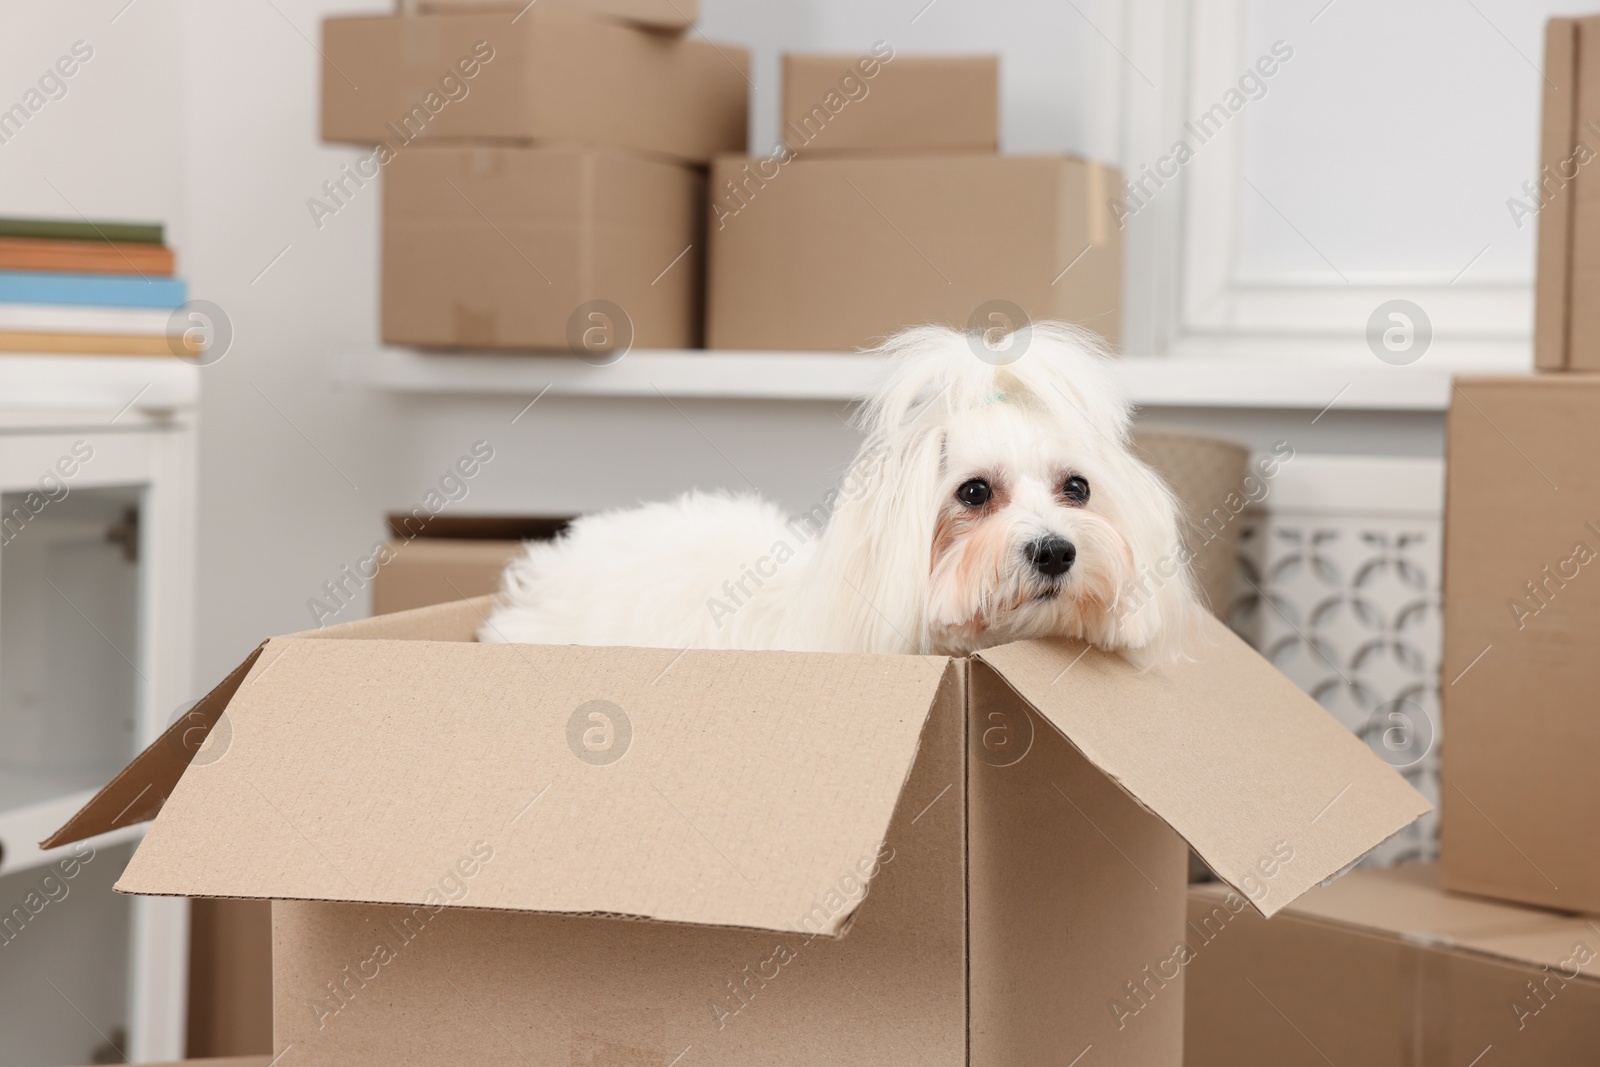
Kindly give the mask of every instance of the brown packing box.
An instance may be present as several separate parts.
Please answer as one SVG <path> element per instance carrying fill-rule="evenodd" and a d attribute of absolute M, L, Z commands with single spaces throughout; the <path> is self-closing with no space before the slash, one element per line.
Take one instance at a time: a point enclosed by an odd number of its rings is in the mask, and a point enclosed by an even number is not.
<path fill-rule="evenodd" d="M 1077 321 L 1115 341 L 1119 334 L 1122 261 L 1121 238 L 1104 205 L 1119 181 L 1116 171 L 1067 157 L 948 155 L 919 157 L 758 159 L 725 156 L 713 165 L 707 319 L 708 348 L 722 349 L 850 350 L 873 343 L 907 326 L 938 322 L 966 329 L 977 315 L 985 325 L 1013 323 L 1016 314 L 990 302 L 1007 301 L 1032 318 Z"/>
<path fill-rule="evenodd" d="M 860 55 L 786 54 L 783 58 L 782 137 L 791 149 L 809 154 L 880 152 L 997 152 L 999 143 L 999 56 L 898 56 L 885 46 Z"/>
<path fill-rule="evenodd" d="M 411 140 L 436 138 L 569 141 L 704 163 L 719 153 L 745 150 L 748 104 L 748 52 L 735 46 L 714 44 L 694 36 L 654 33 L 618 22 L 545 9 L 539 4 L 518 15 L 509 11 L 476 14 L 359 16 L 326 19 L 323 25 L 322 139 L 387 147 L 389 153 L 404 155 Z"/>
<path fill-rule="evenodd" d="M 1448 419 L 1443 608 L 1441 870 L 1444 888 L 1574 911 L 1600 912 L 1600 713 L 1600 655 L 1595 654 L 1600 619 L 1600 374 L 1458 378 Z"/>
<path fill-rule="evenodd" d="M 622 20 L 658 30 L 681 31 L 693 25 L 698 16 L 698 0 L 537 0 L 543 7 Z M 416 7 L 421 14 L 496 11 L 519 12 L 529 6 L 527 0 L 417 0 Z"/>
<path fill-rule="evenodd" d="M 500 575 L 509 561 L 531 540 L 549 540 L 560 534 L 571 521 L 566 517 L 473 516 L 431 515 L 421 508 L 416 514 L 395 513 L 387 521 L 392 535 L 372 587 L 372 614 L 385 614 L 486 595 L 498 591 Z"/>
<path fill-rule="evenodd" d="M 1573 229 L 1573 190 L 1561 174 L 1565 162 L 1572 156 L 1576 140 L 1578 33 L 1577 19 L 1553 18 L 1546 23 L 1546 35 L 1540 157 L 1540 194 L 1544 201 L 1538 216 L 1535 300 L 1534 352 L 1536 366 L 1542 370 L 1563 370 L 1569 367 L 1569 330 Z"/>
<path fill-rule="evenodd" d="M 1535 362 L 1540 370 L 1600 370 L 1600 257 L 1600 175 L 1593 166 L 1600 157 L 1600 15 L 1584 18 L 1553 18 L 1547 22 L 1540 171 L 1536 196 L 1516 198 L 1529 210 L 1539 206 L 1535 332 Z"/>
<path fill-rule="evenodd" d="M 695 1063 L 885 1067 L 1048 1062 L 1092 1044 L 1099 1062 L 1177 1067 L 1181 1060 L 1182 989 L 1159 1001 L 1140 1027 L 1118 1032 L 1105 1001 L 1183 934 L 1187 843 L 1269 915 L 1426 811 L 1426 802 L 1320 707 L 1223 627 L 1210 621 L 1198 661 L 1156 676 L 1069 642 L 1022 642 L 968 658 L 475 644 L 487 597 L 269 640 L 194 709 L 216 725 L 196 756 L 175 731 L 158 740 L 50 840 L 56 844 L 155 817 L 117 888 L 136 894 L 272 898 L 276 1047 L 304 1067 L 504 1062 L 637 1063 L 668 1064 L 692 1047 Z"/>
<path fill-rule="evenodd" d="M 1198 886 L 1191 891 L 1182 968 L 1186 984 L 1185 1067 L 1231 1067 L 1263 1063 L 1278 1067 L 1463 1067 L 1502 1064 L 1591 1067 L 1600 1048 L 1600 928 L 1592 920 L 1441 893 L 1431 865 L 1354 872 L 1330 887 L 1312 890 L 1268 922 L 1251 913 L 1224 887 Z M 1144 1022 L 1137 995 L 1128 993 L 1123 1012 L 1128 1029 Z"/>
<path fill-rule="evenodd" d="M 381 333 L 387 343 L 428 346 L 606 351 L 616 347 L 685 348 L 698 345 L 705 180 L 702 171 L 613 152 L 571 146 L 454 146 L 409 148 L 386 168 L 382 208 Z"/>

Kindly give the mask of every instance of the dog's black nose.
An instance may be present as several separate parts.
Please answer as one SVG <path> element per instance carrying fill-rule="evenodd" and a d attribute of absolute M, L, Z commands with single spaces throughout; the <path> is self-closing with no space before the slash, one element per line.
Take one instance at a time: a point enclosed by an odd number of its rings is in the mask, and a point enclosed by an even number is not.
<path fill-rule="evenodd" d="M 1066 573 L 1074 563 L 1076 555 L 1076 547 L 1071 541 L 1059 536 L 1051 536 L 1029 543 L 1026 549 L 1027 556 L 1035 568 L 1041 574 L 1052 578 Z"/>

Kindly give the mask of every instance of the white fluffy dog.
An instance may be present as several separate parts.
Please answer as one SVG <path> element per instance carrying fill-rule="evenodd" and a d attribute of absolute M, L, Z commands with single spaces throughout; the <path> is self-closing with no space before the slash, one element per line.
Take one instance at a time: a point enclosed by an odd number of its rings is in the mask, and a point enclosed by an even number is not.
<path fill-rule="evenodd" d="M 1150 666 L 1175 658 L 1198 609 L 1180 540 L 1177 507 L 1167 487 L 1129 450 L 1129 405 L 1113 385 L 1100 342 L 1074 326 L 1036 325 L 1016 346 L 1021 358 L 998 366 L 970 336 L 936 326 L 908 330 L 879 349 L 891 357 L 889 376 L 860 413 L 866 441 L 837 489 L 804 515 L 792 516 L 755 497 L 693 492 L 674 501 L 584 516 L 555 542 L 533 544 L 504 572 L 502 597 L 479 634 L 481 641 L 958 655 L 1015 639 L 1072 636 Z"/>

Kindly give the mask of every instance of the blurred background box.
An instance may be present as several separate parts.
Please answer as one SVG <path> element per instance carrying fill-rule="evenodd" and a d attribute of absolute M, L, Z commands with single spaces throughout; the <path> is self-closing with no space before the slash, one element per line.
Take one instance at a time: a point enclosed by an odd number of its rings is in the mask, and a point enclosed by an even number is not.
<path fill-rule="evenodd" d="M 1009 302 L 1033 320 L 1058 319 L 1081 323 L 1115 343 L 1120 333 L 1122 238 L 1105 206 L 1121 184 L 1117 171 L 1072 157 L 951 155 L 906 157 L 802 158 L 780 165 L 775 159 L 722 157 L 713 165 L 706 346 L 716 349 L 852 350 L 909 326 L 937 322 L 964 329 L 994 301 Z"/>
<path fill-rule="evenodd" d="M 1458 377 L 1448 422 L 1442 697 L 1441 875 L 1443 887 L 1522 903 L 1600 913 L 1600 791 L 1595 782 L 1600 763 L 1600 659 L 1594 652 L 1600 614 L 1600 374 Z"/>
<path fill-rule="evenodd" d="M 545 8 L 613 18 L 658 30 L 680 31 L 693 25 L 698 15 L 698 0 L 538 0 Z M 519 12 L 528 6 L 527 0 L 401 0 L 399 10 L 426 14 L 495 11 Z"/>
<path fill-rule="evenodd" d="M 556 538 L 571 523 L 568 517 L 518 516 L 436 516 L 419 529 L 412 515 L 394 514 L 388 517 L 390 560 L 381 565 L 373 584 L 373 615 L 384 614 L 497 592 L 504 565 L 523 550 L 525 542 Z"/>
<path fill-rule="evenodd" d="M 936 56 L 895 54 L 886 47 L 887 61 L 875 49 L 859 55 L 796 53 L 783 56 L 781 132 L 789 148 L 809 154 L 893 152 L 998 152 L 999 143 L 999 56 Z"/>
<path fill-rule="evenodd" d="M 382 333 L 388 343 L 439 346 L 568 350 L 604 333 L 625 350 L 628 336 L 640 348 L 686 348 L 698 344 L 704 178 L 700 171 L 660 161 L 573 146 L 418 147 L 402 153 L 387 168 L 383 200 Z M 579 310 L 596 299 L 610 302 L 611 308 Z"/>
<path fill-rule="evenodd" d="M 1247 497 L 1245 481 L 1250 474 L 1250 451 L 1244 445 L 1208 434 L 1140 428 L 1134 434 L 1135 450 L 1166 482 L 1179 502 L 1184 518 L 1185 547 L 1193 556 L 1191 564 L 1195 581 L 1212 613 L 1227 620 L 1238 572 L 1238 548 L 1242 523 L 1233 521 L 1237 514 L 1229 505 Z"/>
<path fill-rule="evenodd" d="M 325 141 L 380 145 L 400 154 L 414 138 L 571 141 L 704 163 L 719 153 L 744 151 L 747 135 L 749 57 L 745 48 L 714 44 L 694 36 L 656 33 L 614 21 L 533 7 L 521 14 L 395 15 L 331 18 L 323 22 L 322 136 Z"/>
<path fill-rule="evenodd" d="M 1586 919 L 1443 893 L 1432 865 L 1357 871 L 1299 898 L 1271 920 L 1264 920 L 1235 893 L 1214 883 L 1191 888 L 1187 944 L 1194 955 L 1185 966 L 1185 1067 L 1237 1067 L 1242 1064 L 1270 1064 L 1274 1067 L 1326 1067 L 1327 1063 L 1390 1067 L 1502 1063 L 1562 1067 L 1592 1066 L 1600 1042 L 1600 938 Z M 1140 1025 L 1137 1012 L 1124 1025 Z"/>
<path fill-rule="evenodd" d="M 1600 175 L 1592 167 L 1600 151 L 1600 15 L 1583 18 L 1551 18 L 1546 25 L 1540 163 L 1535 202 L 1539 205 L 1534 347 L 1536 366 L 1542 370 L 1600 370 L 1600 215 Z"/>

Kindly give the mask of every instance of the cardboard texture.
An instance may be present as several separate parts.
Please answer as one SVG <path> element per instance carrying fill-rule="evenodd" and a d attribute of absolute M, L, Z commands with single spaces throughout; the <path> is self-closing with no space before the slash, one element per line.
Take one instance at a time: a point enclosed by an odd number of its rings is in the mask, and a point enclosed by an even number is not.
<path fill-rule="evenodd" d="M 787 54 L 783 57 L 782 136 L 789 148 L 810 154 L 893 152 L 997 152 L 999 145 L 999 56 L 929 56 L 895 55 L 884 63 L 872 55 Z"/>
<path fill-rule="evenodd" d="M 606 351 L 617 347 L 684 348 L 698 345 L 704 177 L 692 169 L 615 153 L 571 147 L 472 147 L 415 147 L 389 164 L 383 193 L 382 338 L 388 343 L 451 347 Z"/>
<path fill-rule="evenodd" d="M 1269 1063 L 1279 1067 L 1324 1067 L 1328 1063 L 1384 1067 L 1441 1067 L 1496 1062 L 1561 1067 L 1593 1064 L 1600 1035 L 1600 934 L 1592 920 L 1449 895 L 1438 890 L 1436 869 L 1422 865 L 1352 873 L 1330 887 L 1310 891 L 1269 923 L 1250 913 L 1236 896 L 1212 884 L 1193 888 L 1184 940 L 1187 946 L 1186 1067 L 1234 1067 L 1242 1063 Z M 1145 1023 L 1141 1010 L 1125 1019 L 1128 1030 Z"/>
<path fill-rule="evenodd" d="M 1554 376 L 1458 378 L 1448 419 L 1443 602 L 1441 872 L 1444 888 L 1568 910 L 1600 912 L 1600 791 L 1593 782 L 1600 757 L 1600 719 L 1595 714 L 1600 668 L 1593 646 L 1600 618 L 1600 470 L 1600 375 L 1571 373 Z"/>
<path fill-rule="evenodd" d="M 1080 160 L 1062 157 L 949 155 L 910 158 L 718 159 L 712 170 L 707 325 L 708 348 L 722 349 L 849 350 L 870 345 L 905 327 L 935 322 L 968 329 L 993 301 L 1009 301 L 1031 318 L 1076 321 L 1115 341 L 1119 335 L 1122 241 L 1103 205 L 1120 180 L 1115 171 Z"/>
<path fill-rule="evenodd" d="M 501 574 L 507 563 L 524 548 L 521 541 L 420 538 L 412 542 L 389 541 L 389 560 L 380 565 L 372 587 L 372 611 L 376 616 L 460 599 L 469 599 L 497 592 Z"/>
<path fill-rule="evenodd" d="M 615 21 L 545 9 L 541 3 L 519 14 L 510 10 L 477 14 L 358 16 L 326 19 L 323 24 L 322 137 L 328 141 L 387 146 L 390 155 L 404 155 L 413 139 L 456 139 L 573 142 L 703 164 L 719 153 L 743 151 L 746 144 L 749 52 L 688 35 L 654 33 Z"/>
<path fill-rule="evenodd" d="M 485 597 L 269 640 L 228 706 L 227 727 L 178 782 L 117 886 L 126 893 L 273 899 L 275 1044 L 306 1064 L 482 1064 L 514 1051 L 531 1062 L 668 1063 L 692 1047 L 697 1062 L 896 1065 L 1038 1062 L 1070 1043 L 1091 1044 L 1110 1062 L 1172 1065 L 1181 1062 L 1181 981 L 1137 1031 L 1120 1031 L 1103 1004 L 1182 934 L 1186 838 L 1269 914 L 1404 826 L 1428 805 L 1318 707 L 1216 623 L 1198 662 L 1162 681 L 1072 642 L 1032 642 L 989 650 L 974 659 L 475 644 L 471 636 L 490 605 Z M 1263 889 L 1261 857 L 1292 851 Z"/>
<path fill-rule="evenodd" d="M 540 0 L 541 5 L 563 11 L 612 18 L 657 30 L 680 31 L 691 27 L 698 17 L 698 0 Z M 527 5 L 526 0 L 417 0 L 415 7 L 419 13 L 428 14 L 497 11 L 519 12 Z"/>

